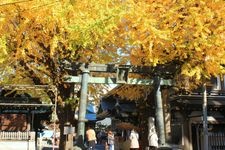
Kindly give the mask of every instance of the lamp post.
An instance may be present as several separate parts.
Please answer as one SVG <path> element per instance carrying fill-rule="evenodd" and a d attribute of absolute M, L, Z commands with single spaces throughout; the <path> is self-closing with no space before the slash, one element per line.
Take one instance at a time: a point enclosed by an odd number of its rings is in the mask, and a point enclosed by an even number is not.
<path fill-rule="evenodd" d="M 54 93 L 55 97 L 54 108 L 54 128 L 53 126 L 54 133 L 53 138 L 56 139 L 56 123 L 57 111 L 57 107 L 58 95 L 58 91 L 56 87 L 52 87 L 54 88 L 52 89 Z M 54 150 L 54 145 L 56 144 L 54 139 L 53 141 L 53 145 L 52 149 Z"/>
<path fill-rule="evenodd" d="M 203 115 L 203 132 L 204 144 L 204 148 L 202 149 L 207 150 L 208 150 L 208 128 L 207 113 L 207 94 L 206 89 L 206 85 L 204 82 L 203 87 L 203 103 L 202 107 Z"/>

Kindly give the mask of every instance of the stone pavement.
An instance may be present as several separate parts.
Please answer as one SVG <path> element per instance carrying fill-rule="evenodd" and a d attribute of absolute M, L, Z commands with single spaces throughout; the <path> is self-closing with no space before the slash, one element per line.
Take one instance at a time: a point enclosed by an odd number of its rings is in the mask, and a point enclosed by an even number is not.
<path fill-rule="evenodd" d="M 35 150 L 35 143 L 31 142 L 33 143 L 29 142 L 29 143 L 25 141 L 16 141 L 8 142 L 0 141 L 0 150 Z M 38 150 L 51 150 L 53 149 L 51 145 L 47 146 L 48 145 L 44 145 L 44 146 L 40 148 L 39 146 L 37 149 Z M 96 148 L 95 150 L 102 150 L 106 149 L 104 147 L 104 145 L 98 144 L 97 143 Z M 55 147 L 54 150 L 58 150 L 58 147 Z"/>
<path fill-rule="evenodd" d="M 105 149 L 104 145 L 98 144 L 97 144 L 95 148 L 95 150 L 105 150 Z M 79 147 L 76 147 L 75 145 L 74 150 L 83 150 Z M 86 149 L 87 149 L 87 148 L 86 147 Z"/>
<path fill-rule="evenodd" d="M 35 144 L 34 142 L 22 141 L 0 141 L 0 150 L 35 150 Z"/>
<path fill-rule="evenodd" d="M 96 146 L 96 150 L 104 150 L 105 149 L 104 145 L 98 144 Z"/>

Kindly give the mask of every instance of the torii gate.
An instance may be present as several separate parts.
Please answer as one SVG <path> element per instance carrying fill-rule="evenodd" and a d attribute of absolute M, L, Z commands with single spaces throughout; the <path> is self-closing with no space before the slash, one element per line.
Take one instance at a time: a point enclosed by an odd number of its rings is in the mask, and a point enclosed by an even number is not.
<path fill-rule="evenodd" d="M 119 65 L 109 64 L 87 64 L 75 63 L 68 66 L 67 69 L 74 71 L 81 70 L 83 75 L 79 76 L 66 76 L 64 81 L 68 83 L 81 83 L 81 91 L 79 109 L 78 124 L 77 135 L 83 138 L 85 134 L 85 119 L 87 99 L 88 87 L 88 83 L 97 84 L 124 84 L 147 85 L 153 85 L 155 90 L 155 94 L 156 112 L 155 111 L 156 119 L 156 126 L 158 130 L 159 141 L 159 145 L 166 145 L 165 136 L 165 131 L 164 120 L 162 100 L 161 89 L 161 85 L 172 86 L 172 79 L 164 79 L 160 78 L 158 74 L 162 71 L 164 75 L 169 75 L 170 73 L 168 69 L 172 69 L 167 67 L 163 66 L 152 68 L 154 67 L 144 66 Z M 146 79 L 128 78 L 128 73 L 150 73 L 156 76 L 152 79 Z M 91 72 L 99 72 L 112 73 L 116 73 L 116 77 L 112 78 L 113 77 L 90 77 L 89 74 Z M 174 65 L 172 70 L 176 69 Z"/>

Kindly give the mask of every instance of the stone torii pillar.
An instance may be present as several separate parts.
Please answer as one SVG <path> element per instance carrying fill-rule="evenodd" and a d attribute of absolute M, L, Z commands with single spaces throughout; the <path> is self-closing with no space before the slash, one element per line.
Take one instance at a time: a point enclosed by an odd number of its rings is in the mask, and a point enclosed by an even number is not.
<path fill-rule="evenodd" d="M 85 131 L 85 123 L 86 119 L 85 119 L 87 103 L 88 86 L 89 70 L 85 68 L 81 69 L 82 71 L 81 89 L 80 102 L 79 107 L 78 124 L 78 128 L 77 133 L 84 141 Z"/>
<path fill-rule="evenodd" d="M 154 86 L 155 94 L 155 102 L 156 110 L 155 108 L 156 122 L 156 126 L 159 139 L 159 146 L 165 146 L 166 142 L 165 137 L 165 130 L 164 119 L 163 106 L 161 90 L 161 78 L 159 77 L 155 77 L 154 82 L 155 82 Z"/>

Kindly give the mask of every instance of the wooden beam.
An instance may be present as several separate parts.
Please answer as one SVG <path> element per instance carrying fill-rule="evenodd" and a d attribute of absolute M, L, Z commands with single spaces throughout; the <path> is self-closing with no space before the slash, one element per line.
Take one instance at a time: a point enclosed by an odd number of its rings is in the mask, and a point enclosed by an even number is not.
<path fill-rule="evenodd" d="M 0 103 L 0 106 L 6 106 L 6 107 L 10 106 L 14 106 L 18 107 L 23 106 L 32 106 L 36 107 L 47 106 L 55 106 L 52 104 L 28 104 L 14 103 Z"/>
<path fill-rule="evenodd" d="M 6 84 L 4 85 L 0 85 L 1 90 L 2 89 L 9 90 L 51 90 L 53 91 L 57 88 L 53 85 L 22 85 L 18 84 L 20 85 L 16 84 Z"/>

